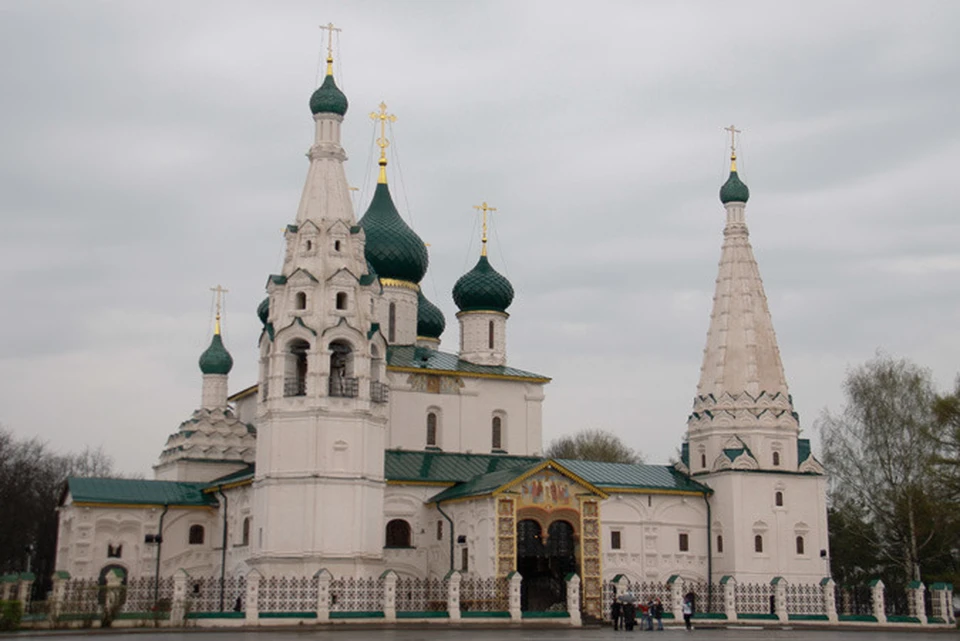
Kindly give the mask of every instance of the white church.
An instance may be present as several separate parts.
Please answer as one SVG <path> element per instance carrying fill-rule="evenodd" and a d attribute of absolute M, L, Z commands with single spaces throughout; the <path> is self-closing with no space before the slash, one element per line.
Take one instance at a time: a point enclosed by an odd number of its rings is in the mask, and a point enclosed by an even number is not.
<path fill-rule="evenodd" d="M 812 584 L 829 575 L 825 474 L 801 437 L 745 218 L 749 191 L 736 172 L 736 155 L 719 195 L 726 213 L 715 293 L 700 376 L 678 465 L 641 465 L 543 458 L 542 407 L 550 377 L 514 367 L 507 350 L 513 286 L 488 260 L 486 230 L 477 263 L 453 288 L 460 333 L 456 351 L 440 349 L 446 320 L 419 287 L 428 266 L 428 248 L 397 212 L 388 183 L 384 123 L 392 118 L 381 104 L 379 178 L 371 203 L 357 219 L 345 175 L 341 131 L 349 103 L 334 81 L 332 57 L 328 52 L 327 76 L 309 100 L 316 133 L 308 154 L 310 163 L 299 207 L 285 232 L 286 250 L 281 273 L 266 277 L 266 297 L 257 310 L 261 323 L 258 384 L 230 396 L 227 379 L 233 363 L 220 334 L 219 312 L 213 341 L 200 358 L 202 404 L 167 440 L 154 467 L 154 480 L 70 478 L 62 493 L 56 568 L 76 577 L 101 577 L 114 568 L 129 577 L 168 575 L 183 569 L 192 576 L 238 576 L 257 568 L 264 576 L 312 576 L 323 568 L 335 576 L 376 577 L 388 569 L 407 577 L 444 577 L 451 570 L 480 578 L 521 574 L 531 602 L 571 571 L 580 577 L 584 612 L 598 612 L 603 582 L 620 574 L 636 581 L 664 582 L 671 576 L 716 583 L 722 575 L 744 582 L 785 581 Z"/>

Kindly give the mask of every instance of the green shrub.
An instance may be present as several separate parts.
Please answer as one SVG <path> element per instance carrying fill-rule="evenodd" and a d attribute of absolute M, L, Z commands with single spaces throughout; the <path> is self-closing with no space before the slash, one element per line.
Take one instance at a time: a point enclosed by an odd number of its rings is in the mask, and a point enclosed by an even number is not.
<path fill-rule="evenodd" d="M 23 608 L 20 601 L 12 600 L 8 600 L 4 601 L 0 600 L 0 631 L 6 631 L 19 629 L 23 612 Z"/>

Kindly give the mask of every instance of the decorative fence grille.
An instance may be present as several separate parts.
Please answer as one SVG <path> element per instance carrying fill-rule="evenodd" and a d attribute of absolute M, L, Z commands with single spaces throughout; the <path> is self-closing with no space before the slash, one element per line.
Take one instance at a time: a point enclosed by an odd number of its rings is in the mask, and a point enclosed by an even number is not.
<path fill-rule="evenodd" d="M 464 577 L 461 582 L 460 595 L 461 611 L 494 612 L 509 611 L 509 580 L 505 577 L 496 578 L 492 577 L 485 578 L 481 577 Z"/>
<path fill-rule="evenodd" d="M 788 614 L 805 615 L 822 615 L 826 614 L 823 594 L 823 587 L 818 584 L 786 584 L 786 607 Z"/>
<path fill-rule="evenodd" d="M 903 586 L 895 585 L 885 586 L 884 595 L 884 602 L 885 612 L 887 616 L 910 616 L 916 614 L 911 611 L 912 600 L 908 598 L 906 589 Z"/>
<path fill-rule="evenodd" d="M 129 613 L 138 612 L 168 612 L 171 608 L 174 582 L 173 577 L 161 578 L 158 588 L 154 589 L 156 584 L 154 577 L 138 577 L 129 579 L 125 587 L 125 596 L 120 611 Z"/>
<path fill-rule="evenodd" d="M 724 610 L 723 586 L 716 584 L 709 584 L 705 582 L 684 582 L 684 589 L 687 595 L 692 594 L 694 598 L 694 608 L 695 612 L 706 613 L 722 613 Z"/>
<path fill-rule="evenodd" d="M 773 585 L 766 583 L 738 583 L 735 588 L 736 604 L 736 613 L 741 614 L 775 614 L 775 590 Z"/>
<path fill-rule="evenodd" d="M 203 577 L 199 578 L 191 578 L 188 584 L 187 597 L 187 611 L 192 612 L 214 612 L 221 611 L 221 585 L 219 577 Z M 224 579 L 222 590 L 222 611 L 228 611 L 235 610 L 239 598 L 242 611 L 246 590 L 246 576 L 232 576 Z"/>
<path fill-rule="evenodd" d="M 852 616 L 857 616 L 872 615 L 873 611 L 871 589 L 867 586 L 843 586 L 837 585 L 835 588 L 835 596 L 837 612 L 839 615 Z"/>
<path fill-rule="evenodd" d="M 382 579 L 374 578 L 362 578 L 343 577 L 332 579 L 330 587 L 330 612 L 371 612 L 382 611 L 383 585 Z"/>
<path fill-rule="evenodd" d="M 317 608 L 319 585 L 318 579 L 314 577 L 305 577 L 272 576 L 260 581 L 258 601 L 258 608 L 260 612 L 315 612 Z"/>
<path fill-rule="evenodd" d="M 604 621 L 611 621 L 611 612 L 615 591 L 613 581 L 604 581 L 602 585 L 602 595 L 601 599 L 602 617 Z"/>
<path fill-rule="evenodd" d="M 447 610 L 447 585 L 443 580 L 434 578 L 422 579 L 410 577 L 398 577 L 396 588 L 396 610 L 404 612 L 438 612 Z"/>
<path fill-rule="evenodd" d="M 100 614 L 100 587 L 96 578 L 89 579 L 72 579 L 66 582 L 64 592 L 64 603 L 60 611 L 64 614 Z"/>

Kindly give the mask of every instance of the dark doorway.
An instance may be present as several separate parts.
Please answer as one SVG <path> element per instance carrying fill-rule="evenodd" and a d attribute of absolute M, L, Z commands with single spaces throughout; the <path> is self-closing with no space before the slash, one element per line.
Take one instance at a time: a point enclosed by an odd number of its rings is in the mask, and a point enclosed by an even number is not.
<path fill-rule="evenodd" d="M 517 570 L 522 577 L 521 592 L 521 609 L 525 611 L 545 611 L 561 609 L 565 611 L 566 591 L 565 576 L 577 570 L 574 529 L 572 525 L 565 521 L 555 521 L 548 526 L 547 534 L 545 538 L 541 526 L 537 521 L 527 519 L 519 522 L 517 528 Z"/>

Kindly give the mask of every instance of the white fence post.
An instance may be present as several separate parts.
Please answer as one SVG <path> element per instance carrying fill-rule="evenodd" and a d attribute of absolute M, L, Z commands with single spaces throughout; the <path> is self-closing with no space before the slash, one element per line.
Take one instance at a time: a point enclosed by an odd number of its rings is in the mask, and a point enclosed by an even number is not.
<path fill-rule="evenodd" d="M 461 573 L 455 570 L 450 570 L 446 576 L 447 582 L 447 605 L 448 619 L 451 621 L 461 621 L 460 595 Z"/>
<path fill-rule="evenodd" d="M 383 606 L 384 620 L 390 622 L 396 621 L 396 596 L 397 574 L 392 570 L 388 569 L 381 574 L 383 581 Z"/>
<path fill-rule="evenodd" d="M 834 623 L 838 622 L 838 616 L 836 600 L 835 581 L 830 577 L 825 577 L 820 583 L 823 593 L 824 610 L 829 622 Z"/>
<path fill-rule="evenodd" d="M 775 612 L 780 622 L 787 622 L 789 618 L 786 601 L 786 581 L 783 577 L 777 576 L 770 582 L 774 586 L 775 596 L 774 594 L 775 608 Z"/>
<path fill-rule="evenodd" d="M 70 574 L 65 571 L 55 571 L 52 576 L 52 583 L 51 600 L 49 613 L 51 621 L 55 621 L 59 616 L 62 611 L 65 599 L 66 583 L 70 578 Z"/>
<path fill-rule="evenodd" d="M 32 587 L 35 580 L 35 575 L 31 572 L 25 572 L 20 574 L 19 579 L 18 591 L 16 597 L 23 604 L 24 613 L 30 601 Z"/>
<path fill-rule="evenodd" d="M 522 621 L 521 602 L 521 589 L 522 577 L 518 572 L 514 571 L 507 575 L 509 582 L 509 609 L 511 621 Z"/>
<path fill-rule="evenodd" d="M 170 616 L 170 623 L 174 626 L 180 626 L 185 623 L 186 615 L 187 591 L 187 583 L 190 575 L 182 568 L 174 573 L 173 592 Z"/>
<path fill-rule="evenodd" d="M 907 589 L 908 599 L 910 599 L 910 609 L 913 615 L 919 619 L 921 624 L 927 624 L 927 620 L 925 606 L 925 598 L 926 586 L 920 581 L 914 581 L 909 583 Z"/>
<path fill-rule="evenodd" d="M 678 575 L 672 575 L 666 582 L 670 586 L 671 592 L 671 598 L 674 617 L 674 621 L 683 621 L 683 596 L 684 583 L 682 578 Z"/>
<path fill-rule="evenodd" d="M 262 575 L 257 569 L 253 569 L 248 573 L 247 577 L 245 601 L 245 619 L 248 625 L 259 625 L 259 592 Z"/>
<path fill-rule="evenodd" d="M 720 583 L 723 588 L 724 606 L 724 611 L 728 621 L 737 621 L 736 602 L 736 581 L 734 577 L 727 575 L 722 577 Z"/>
<path fill-rule="evenodd" d="M 333 578 L 331 573 L 325 569 L 320 569 L 315 575 L 318 582 L 318 588 L 316 610 L 317 622 L 326 622 L 330 620 L 330 586 Z"/>
<path fill-rule="evenodd" d="M 872 604 L 874 616 L 878 623 L 887 623 L 885 611 L 885 587 L 881 579 L 876 579 L 870 583 L 871 590 Z"/>
<path fill-rule="evenodd" d="M 571 626 L 582 626 L 580 599 L 580 579 L 578 575 L 574 573 L 569 573 L 566 577 L 566 604 Z"/>

